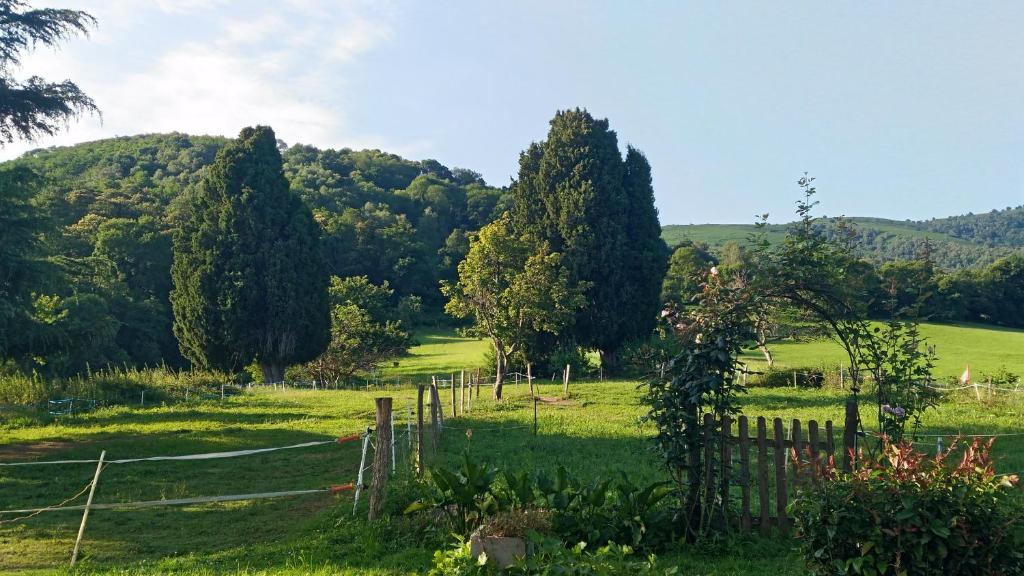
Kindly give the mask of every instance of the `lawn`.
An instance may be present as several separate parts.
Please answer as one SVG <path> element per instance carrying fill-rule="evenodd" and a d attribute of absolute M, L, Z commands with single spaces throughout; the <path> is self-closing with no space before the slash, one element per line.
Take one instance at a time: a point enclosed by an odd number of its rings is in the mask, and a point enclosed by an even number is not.
<path fill-rule="evenodd" d="M 968 364 L 975 379 L 984 380 L 984 376 L 1004 368 L 1017 375 L 1024 375 L 1024 331 L 972 324 L 932 324 L 926 323 L 921 325 L 921 333 L 936 350 L 937 357 L 933 374 L 937 380 L 960 376 Z M 846 354 L 839 345 L 829 340 L 785 341 L 771 344 L 770 348 L 780 366 L 795 368 L 825 367 L 834 370 L 841 363 L 846 362 Z M 760 368 L 764 358 L 756 350 L 744 355 Z"/>
<path fill-rule="evenodd" d="M 116 511 L 99 510 L 90 515 L 82 565 L 85 572 L 129 574 L 413 574 L 422 572 L 445 537 L 400 514 L 400 509 L 421 490 L 408 479 L 408 437 L 398 437 L 399 474 L 389 493 L 390 520 L 372 525 L 352 515 L 352 496 L 319 494 L 269 500 Z M 60 420 L 19 410 L 0 411 L 0 461 L 95 458 L 106 449 L 108 458 L 197 453 L 285 445 L 327 439 L 365 429 L 372 421 L 374 396 L 394 395 L 398 432 L 404 432 L 414 392 L 406 387 L 388 390 L 258 390 L 224 400 L 144 408 L 114 407 Z M 626 472 L 637 482 L 663 478 L 663 472 L 648 440 L 653 430 L 638 422 L 645 410 L 635 381 L 572 382 L 570 400 L 540 404 L 537 437 L 532 434 L 532 409 L 525 385 L 509 386 L 506 401 L 498 406 L 484 396 L 465 417 L 451 421 L 435 464 L 451 463 L 465 450 L 496 465 L 515 469 L 550 470 L 561 463 L 585 480 Z M 357 443 L 333 444 L 218 460 L 113 464 L 104 469 L 95 501 L 110 502 L 307 489 L 354 481 L 360 455 Z M 1024 394 L 1006 393 L 979 402 L 970 395 L 954 395 L 926 417 L 926 433 L 1016 434 L 996 443 L 997 467 L 1007 472 L 1024 470 Z M 54 573 L 64 571 L 80 518 L 79 512 L 51 512 L 23 521 L 0 524 L 0 572 Z M 791 541 L 753 539 L 720 553 L 687 549 L 662 556 L 662 563 L 682 566 L 681 574 L 731 575 L 767 571 L 780 575 L 804 573 Z M 94 464 L 0 468 L 0 509 L 52 505 L 84 488 L 93 474 Z M 841 421 L 846 392 L 834 389 L 754 388 L 744 398 L 746 415 Z M 392 369 L 405 382 L 478 365 L 486 343 L 436 332 L 419 336 L 421 345 Z M 980 359 L 978 342 L 1017 343 L 1016 347 L 990 351 L 987 363 L 1021 366 L 1021 332 L 928 326 L 943 350 L 963 341 L 960 353 Z M 780 361 L 806 365 L 813 356 L 799 347 L 819 347 L 823 356 L 832 352 L 819 343 L 777 347 Z M 542 396 L 560 396 L 561 383 L 541 383 Z M 931 450 L 935 440 L 926 438 L 920 446 Z M 872 422 L 865 407 L 865 424 Z"/>

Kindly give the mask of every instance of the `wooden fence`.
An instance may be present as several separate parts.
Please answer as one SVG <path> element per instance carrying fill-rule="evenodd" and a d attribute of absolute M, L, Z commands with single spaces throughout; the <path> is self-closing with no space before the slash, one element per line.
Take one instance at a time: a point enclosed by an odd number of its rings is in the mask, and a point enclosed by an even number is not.
<path fill-rule="evenodd" d="M 855 403 L 847 404 L 843 433 L 837 444 L 832 420 L 826 420 L 823 427 L 815 420 L 806 421 L 806 429 L 800 420 L 794 419 L 787 425 L 780 417 L 770 420 L 759 416 L 754 421 L 742 415 L 734 421 L 729 415 L 718 418 L 711 414 L 704 414 L 704 436 L 714 441 L 705 443 L 703 458 L 705 478 L 703 496 L 705 510 L 719 507 L 727 524 L 734 525 L 737 521 L 742 532 L 749 532 L 755 528 L 767 536 L 775 527 L 781 535 L 789 532 L 790 524 L 786 511 L 791 494 L 799 482 L 813 479 L 831 459 L 845 470 L 850 470 L 857 437 L 857 411 Z M 793 462 L 796 454 L 800 455 L 800 465 Z M 729 518 L 739 509 L 739 518 Z M 738 508 L 732 506 L 737 501 Z"/>

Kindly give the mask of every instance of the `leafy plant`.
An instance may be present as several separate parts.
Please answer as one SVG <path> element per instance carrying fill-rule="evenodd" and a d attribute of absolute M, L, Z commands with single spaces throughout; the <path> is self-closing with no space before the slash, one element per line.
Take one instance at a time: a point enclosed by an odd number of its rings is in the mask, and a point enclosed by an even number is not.
<path fill-rule="evenodd" d="M 454 472 L 439 467 L 431 470 L 430 477 L 437 491 L 433 499 L 416 501 L 405 509 L 407 514 L 429 508 L 440 511 L 449 518 L 458 534 L 466 535 L 487 515 L 498 511 L 498 505 L 491 490 L 498 470 L 483 463 L 475 463 L 467 450 L 463 454 L 459 468 Z"/>
<path fill-rule="evenodd" d="M 545 522 L 554 533 L 572 542 L 585 541 L 597 545 L 612 543 L 628 544 L 637 548 L 653 549 L 675 540 L 673 510 L 664 504 L 666 497 L 674 493 L 674 487 L 669 482 L 657 482 L 644 486 L 636 485 L 624 474 L 614 481 L 607 479 L 585 484 L 570 476 L 565 467 L 558 467 L 553 476 L 542 471 L 534 477 L 527 472 L 504 472 L 499 475 L 497 470 L 485 464 L 475 462 L 467 452 L 463 454 L 458 470 L 454 472 L 440 468 L 432 470 L 431 477 L 435 490 L 434 497 L 415 502 L 406 509 L 407 514 L 432 508 L 450 520 L 456 533 L 464 537 L 485 522 L 492 522 L 498 514 L 508 516 L 516 511 L 539 510 L 546 511 Z"/>
<path fill-rule="evenodd" d="M 658 505 L 668 496 L 674 493 L 674 487 L 669 482 L 656 482 L 643 487 L 635 485 L 623 473 L 618 481 L 604 480 L 584 485 L 571 478 L 564 467 L 558 467 L 554 479 L 542 474 L 538 475 L 537 487 L 546 506 L 552 510 L 552 529 L 568 541 L 585 541 L 600 545 L 614 542 L 638 547 L 653 548 L 673 540 L 672 511 L 667 507 Z"/>
<path fill-rule="evenodd" d="M 912 422 L 915 430 L 920 426 L 922 413 L 938 404 L 940 396 L 931 386 L 933 382 L 931 374 L 935 357 L 933 348 L 926 345 L 919 332 L 917 324 L 891 319 L 882 327 L 863 324 L 851 331 L 852 342 L 857 352 L 861 369 L 872 376 L 878 411 L 879 430 L 893 442 L 901 442 L 908 423 Z"/>
<path fill-rule="evenodd" d="M 914 451 L 910 445 L 886 443 L 880 457 L 861 460 L 856 471 L 843 474 L 830 467 L 823 478 L 805 485 L 789 508 L 800 534 L 799 540 L 812 575 L 918 576 L 951 574 L 974 575 L 1021 574 L 1024 570 L 1024 507 L 1015 476 L 995 475 L 990 458 L 991 440 L 985 444 L 977 440 L 960 448 L 956 440 L 945 454 L 933 458 Z M 963 451 L 958 462 L 948 462 L 957 451 Z"/>
<path fill-rule="evenodd" d="M 434 553 L 433 565 L 427 576 L 495 576 L 502 574 L 513 576 L 610 576 L 622 574 L 645 575 L 661 574 L 668 575 L 677 574 L 675 566 L 658 572 L 655 556 L 651 555 L 642 560 L 635 559 L 634 550 L 628 546 L 609 544 L 590 552 L 586 541 L 570 546 L 558 539 L 532 534 L 531 541 L 533 552 L 514 565 L 504 570 L 487 563 L 485 554 L 474 559 L 470 552 L 470 543 L 463 542 L 448 550 L 439 550 Z"/>

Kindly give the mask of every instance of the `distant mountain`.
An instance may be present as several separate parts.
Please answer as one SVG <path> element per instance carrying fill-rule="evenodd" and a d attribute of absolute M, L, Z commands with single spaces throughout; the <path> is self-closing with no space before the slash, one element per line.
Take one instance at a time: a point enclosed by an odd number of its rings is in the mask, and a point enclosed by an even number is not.
<path fill-rule="evenodd" d="M 969 214 L 925 221 L 901 221 L 878 218 L 846 218 L 857 230 L 856 246 L 864 257 L 877 262 L 922 258 L 927 252 L 938 266 L 951 270 L 983 267 L 1002 257 L 1015 253 L 1024 253 L 1024 205 L 980 214 Z M 670 246 L 689 240 L 706 243 L 714 253 L 718 251 L 727 243 L 733 241 L 743 244 L 756 229 L 754 225 L 742 224 L 697 224 L 693 225 L 668 225 L 663 227 L 663 237 Z M 767 226 L 768 241 L 776 242 L 784 237 L 788 224 Z M 834 229 L 829 220 L 827 230 Z"/>

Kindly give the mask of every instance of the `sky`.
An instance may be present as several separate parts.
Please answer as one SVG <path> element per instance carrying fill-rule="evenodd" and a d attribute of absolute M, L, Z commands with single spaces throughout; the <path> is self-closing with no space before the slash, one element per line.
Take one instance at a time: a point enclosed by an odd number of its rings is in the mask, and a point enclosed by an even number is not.
<path fill-rule="evenodd" d="M 544 137 L 555 110 L 580 107 L 609 120 L 623 149 L 628 143 L 642 150 L 651 162 L 661 223 L 748 223 L 764 212 L 776 223 L 792 220 L 798 177 L 807 172 L 816 178 L 821 214 L 921 219 L 1024 205 L 1024 2 L 571 1 L 122 0 L 34 0 L 31 4 L 85 9 L 100 21 L 92 35 L 26 56 L 15 76 L 39 75 L 51 80 L 71 79 L 95 99 L 103 117 L 83 117 L 58 136 L 0 148 L 0 161 L 32 149 L 131 134 L 173 131 L 234 136 L 246 125 L 269 124 L 283 141 L 324 147 L 377 148 L 415 159 L 434 158 L 449 166 L 476 169 L 493 185 L 507 185 L 515 175 L 520 151 Z"/>

